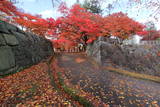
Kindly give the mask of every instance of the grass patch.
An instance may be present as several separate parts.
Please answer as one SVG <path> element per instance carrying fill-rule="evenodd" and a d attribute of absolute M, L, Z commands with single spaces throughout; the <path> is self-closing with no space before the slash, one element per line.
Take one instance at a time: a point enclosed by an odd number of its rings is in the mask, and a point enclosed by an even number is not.
<path fill-rule="evenodd" d="M 50 59 L 49 57 L 49 60 L 46 62 L 48 66 L 48 68 L 47 72 L 50 79 L 50 82 L 53 87 L 57 90 L 59 91 L 59 89 L 56 83 L 55 84 L 55 79 L 53 75 L 51 70 L 50 69 L 50 65 L 51 63 L 54 59 L 53 55 Z"/>
<path fill-rule="evenodd" d="M 59 83 L 63 89 L 65 93 L 67 93 L 70 97 L 71 95 L 71 99 L 72 98 L 76 101 L 77 101 L 82 105 L 85 107 L 93 107 L 92 103 L 90 102 L 86 99 L 85 98 L 78 95 L 77 94 L 76 90 L 73 89 L 68 87 L 64 84 L 64 81 L 62 77 L 60 76 L 62 75 L 61 72 L 59 72 L 57 73 L 58 77 Z"/>
<path fill-rule="evenodd" d="M 84 106 L 82 107 L 93 107 L 93 104 L 89 101 L 83 97 L 82 97 L 77 94 L 78 92 L 78 91 L 71 88 L 66 85 L 65 86 L 64 79 L 62 77 L 62 72 L 57 71 L 55 70 L 56 71 L 51 71 L 50 65 L 55 59 L 53 58 L 56 58 L 52 56 L 47 62 L 48 68 L 49 66 L 48 70 L 49 71 L 47 71 L 51 81 L 51 85 L 59 92 L 63 92 L 71 97 L 71 99 L 73 99 L 75 101 L 80 102 L 78 103 Z M 56 74 L 57 78 L 54 77 L 52 72 L 56 72 Z M 56 54 L 59 55 L 61 54 Z M 55 82 L 56 81 L 58 82 Z"/>
<path fill-rule="evenodd" d="M 118 73 L 124 75 L 136 78 L 146 80 L 153 81 L 159 83 L 160 83 L 160 77 L 156 76 L 146 75 L 148 74 L 143 74 L 132 72 L 131 72 L 124 70 L 118 69 L 111 67 L 105 67 L 105 69 L 109 71 Z"/>

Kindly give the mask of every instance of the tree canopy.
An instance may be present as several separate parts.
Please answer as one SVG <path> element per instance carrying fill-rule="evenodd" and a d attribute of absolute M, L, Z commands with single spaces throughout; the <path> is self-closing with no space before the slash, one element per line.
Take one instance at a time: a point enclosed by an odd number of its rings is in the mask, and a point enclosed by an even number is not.
<path fill-rule="evenodd" d="M 142 24 L 130 18 L 125 14 L 122 12 L 114 13 L 110 15 L 104 16 L 99 15 L 89 11 L 82 7 L 78 4 L 73 5 L 71 8 L 68 8 L 65 3 L 61 3 L 60 7 L 59 5 L 59 11 L 64 15 L 56 19 L 50 18 L 45 19 L 43 18 L 39 15 L 33 15 L 21 11 L 17 8 L 10 2 L 7 0 L 2 0 L 3 1 L 0 1 L 1 8 L 0 6 L 1 13 L 3 13 L 10 17 L 12 21 L 11 22 L 11 23 L 17 24 L 26 30 L 42 36 L 50 36 L 54 38 L 53 42 L 62 44 L 69 47 L 69 46 L 74 45 L 79 43 L 83 43 L 85 45 L 97 39 L 97 37 L 102 36 L 108 37 L 113 36 L 123 39 L 125 39 L 135 34 L 143 34 L 139 32 L 145 32 L 144 30 L 145 26 Z"/>

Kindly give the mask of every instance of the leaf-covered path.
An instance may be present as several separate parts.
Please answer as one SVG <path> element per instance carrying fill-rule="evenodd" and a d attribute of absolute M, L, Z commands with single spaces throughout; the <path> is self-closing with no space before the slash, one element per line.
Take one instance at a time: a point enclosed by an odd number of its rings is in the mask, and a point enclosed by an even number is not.
<path fill-rule="evenodd" d="M 114 72 L 110 72 L 94 63 L 94 61 L 82 53 L 83 54 L 66 54 L 60 55 L 57 57 L 59 66 L 64 69 L 65 73 L 66 76 L 73 85 L 79 85 L 84 91 L 92 93 L 96 98 L 101 100 L 111 106 L 115 105 L 119 105 L 129 107 L 159 107 L 160 105 L 160 84 L 158 83 L 153 82 L 145 80 L 137 79 L 130 77 L 118 74 Z"/>
<path fill-rule="evenodd" d="M 69 99 L 66 98 L 63 93 L 60 92 L 52 86 L 50 76 L 52 76 L 53 75 L 48 75 L 47 70 L 48 72 L 48 65 L 44 62 L 42 62 L 38 64 L 24 70 L 20 72 L 16 73 L 12 75 L 7 76 L 3 78 L 0 78 L 0 107 L 73 107 L 74 103 L 73 105 L 74 102 Z"/>

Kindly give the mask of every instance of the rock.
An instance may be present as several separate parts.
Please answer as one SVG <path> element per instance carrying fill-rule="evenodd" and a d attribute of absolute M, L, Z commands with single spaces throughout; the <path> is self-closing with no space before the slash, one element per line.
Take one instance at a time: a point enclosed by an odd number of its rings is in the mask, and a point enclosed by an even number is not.
<path fill-rule="evenodd" d="M 93 43 L 88 45 L 87 48 L 87 55 L 91 56 L 100 64 L 104 66 L 105 66 L 108 64 L 105 62 L 110 61 L 114 64 L 120 67 L 123 67 L 139 73 L 144 73 L 146 74 L 160 76 L 160 58 L 157 54 L 160 50 L 159 46 L 146 47 L 142 46 L 135 45 L 131 46 L 130 44 L 130 46 L 116 45 L 114 43 L 106 41 L 106 40 L 101 38 L 99 39 Z"/>
<path fill-rule="evenodd" d="M 18 40 L 19 41 L 27 41 L 27 36 L 22 33 L 16 32 L 12 32 L 13 36 L 14 34 L 15 36 Z"/>
<path fill-rule="evenodd" d="M 0 32 L 6 33 L 10 33 L 7 28 L 6 26 L 6 22 L 0 20 Z"/>
<path fill-rule="evenodd" d="M 12 32 L 13 31 L 17 31 L 19 29 L 17 27 L 11 24 L 5 22 L 6 27 L 8 30 L 8 31 Z"/>
<path fill-rule="evenodd" d="M 6 45 L 6 43 L 4 38 L 2 34 L 0 34 L 0 46 Z"/>
<path fill-rule="evenodd" d="M 3 70 L 9 70 L 7 69 L 11 68 L 15 66 L 15 60 L 14 53 L 13 53 L 11 48 L 8 46 L 4 46 L 0 47 L 0 71 L 3 72 L 1 71 L 6 72 Z"/>
<path fill-rule="evenodd" d="M 19 43 L 17 39 L 14 35 L 8 34 L 3 34 L 4 37 L 6 41 L 7 45 L 11 45 L 12 46 L 20 44 Z"/>
<path fill-rule="evenodd" d="M 0 75 L 4 75 L 9 74 L 13 72 L 18 70 L 20 68 L 24 68 L 38 63 L 42 60 L 53 54 L 52 43 L 43 37 L 41 37 L 37 35 L 31 33 L 27 33 L 21 30 L 13 25 L 7 23 L 3 21 L 0 21 L 1 25 L 0 23 Z"/>

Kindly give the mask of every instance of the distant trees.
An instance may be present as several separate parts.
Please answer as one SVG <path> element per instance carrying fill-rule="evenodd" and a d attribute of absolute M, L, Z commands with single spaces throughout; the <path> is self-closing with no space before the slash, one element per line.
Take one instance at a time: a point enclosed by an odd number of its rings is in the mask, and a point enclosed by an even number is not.
<path fill-rule="evenodd" d="M 153 40 L 160 39 L 160 30 L 158 31 L 155 26 L 155 24 L 151 21 L 150 21 L 146 23 L 145 24 L 146 27 L 145 27 L 144 31 L 140 32 L 137 33 L 142 36 L 143 36 L 143 39 L 141 40 Z"/>
<path fill-rule="evenodd" d="M 84 8 L 88 11 L 93 13 L 98 14 L 102 13 L 102 10 L 100 4 L 100 0 L 85 0 L 83 5 L 81 6 Z"/>
<path fill-rule="evenodd" d="M 160 38 L 160 31 L 154 30 L 149 30 L 146 32 L 148 32 L 145 36 L 144 34 L 143 40 L 155 40 Z"/>
<path fill-rule="evenodd" d="M 113 5 L 109 3 L 106 8 L 106 10 L 108 14 L 109 15 L 110 15 L 112 10 L 114 9 Z"/>
<path fill-rule="evenodd" d="M 146 28 L 144 29 L 148 32 L 147 33 L 143 35 L 143 40 L 155 40 L 159 38 L 160 38 L 160 31 L 157 31 L 157 30 L 154 23 L 152 21 L 148 21 L 150 22 L 145 23 Z"/>
<path fill-rule="evenodd" d="M 145 23 L 146 28 L 145 29 L 149 31 L 150 30 L 156 30 L 156 27 L 153 21 L 149 21 Z"/>

